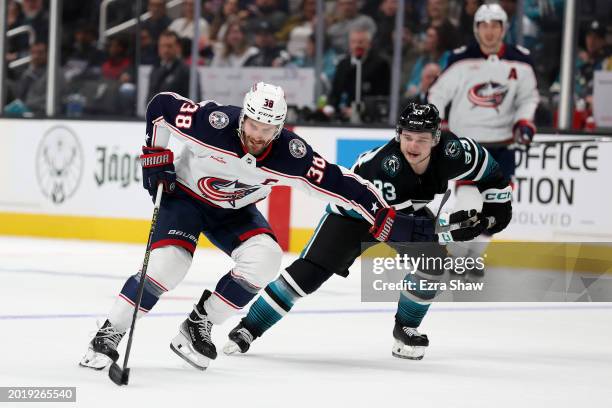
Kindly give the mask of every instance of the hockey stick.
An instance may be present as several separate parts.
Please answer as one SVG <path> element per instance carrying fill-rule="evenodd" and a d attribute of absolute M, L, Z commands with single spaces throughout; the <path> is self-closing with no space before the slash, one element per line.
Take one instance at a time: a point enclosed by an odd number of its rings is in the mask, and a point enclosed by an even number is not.
<path fill-rule="evenodd" d="M 134 308 L 129 336 L 122 368 L 114 361 L 109 370 L 109 378 L 116 384 L 120 386 L 128 384 L 130 370 L 127 366 L 132 343 L 137 315 L 143 295 L 147 269 L 151 250 L 151 243 L 156 227 L 161 200 L 163 189 L 163 184 L 159 183 L 157 189 L 154 208 L 151 224 L 151 227 L 147 244 L 141 272 L 140 280 L 138 288 L 137 297 Z"/>

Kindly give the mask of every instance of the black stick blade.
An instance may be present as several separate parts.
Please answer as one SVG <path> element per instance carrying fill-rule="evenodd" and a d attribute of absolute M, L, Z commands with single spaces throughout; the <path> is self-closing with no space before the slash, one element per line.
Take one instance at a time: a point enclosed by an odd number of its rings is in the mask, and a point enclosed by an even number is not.
<path fill-rule="evenodd" d="M 123 385 L 128 385 L 129 377 L 129 373 L 130 369 L 128 367 L 123 371 L 115 361 L 110 367 L 109 372 L 109 378 L 116 384 L 120 386 Z"/>

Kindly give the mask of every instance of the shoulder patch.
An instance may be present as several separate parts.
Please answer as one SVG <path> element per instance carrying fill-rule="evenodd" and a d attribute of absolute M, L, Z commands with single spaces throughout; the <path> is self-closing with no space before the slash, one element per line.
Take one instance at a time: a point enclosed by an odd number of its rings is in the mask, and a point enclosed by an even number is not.
<path fill-rule="evenodd" d="M 446 156 L 452 159 L 455 159 L 459 157 L 461 150 L 461 144 L 458 140 L 454 139 L 447 142 L 445 146 L 444 151 L 445 156 Z"/>
<path fill-rule="evenodd" d="M 229 119 L 227 115 L 223 112 L 219 111 L 213 111 L 209 116 L 209 122 L 211 126 L 217 129 L 222 129 L 226 127 L 229 123 Z"/>
<path fill-rule="evenodd" d="M 530 55 L 530 51 L 526 48 L 520 45 L 516 45 L 515 47 L 521 52 L 526 55 Z"/>
<path fill-rule="evenodd" d="M 454 49 L 452 52 L 454 54 L 458 54 L 464 52 L 467 48 L 468 47 L 464 45 L 464 46 L 459 47 Z"/>
<path fill-rule="evenodd" d="M 289 150 L 291 155 L 296 158 L 302 158 L 306 155 L 307 149 L 305 144 L 302 140 L 295 138 L 289 141 Z"/>
<path fill-rule="evenodd" d="M 395 177 L 400 171 L 402 166 L 400 158 L 396 154 L 392 154 L 387 156 L 382 160 L 381 167 L 383 171 L 391 177 Z"/>

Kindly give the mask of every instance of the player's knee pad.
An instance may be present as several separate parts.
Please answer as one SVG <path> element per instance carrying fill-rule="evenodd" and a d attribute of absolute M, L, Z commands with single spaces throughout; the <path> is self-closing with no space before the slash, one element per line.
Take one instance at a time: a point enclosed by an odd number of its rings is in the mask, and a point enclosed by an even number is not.
<path fill-rule="evenodd" d="M 277 242 L 267 234 L 260 234 L 250 238 L 235 249 L 231 255 L 236 264 L 232 272 L 233 278 L 239 281 L 243 280 L 246 284 L 259 289 L 264 287 L 277 276 L 280 266 L 283 252 Z"/>
<path fill-rule="evenodd" d="M 333 275 L 333 273 L 305 259 L 301 258 L 295 261 L 280 274 L 294 290 L 301 296 L 305 296 L 314 292 L 327 280 Z"/>
<path fill-rule="evenodd" d="M 184 279 L 192 261 L 192 256 L 186 249 L 176 246 L 165 246 L 153 250 L 150 255 L 147 271 L 147 280 L 145 283 L 145 288 L 159 297 L 165 292 L 173 289 Z"/>

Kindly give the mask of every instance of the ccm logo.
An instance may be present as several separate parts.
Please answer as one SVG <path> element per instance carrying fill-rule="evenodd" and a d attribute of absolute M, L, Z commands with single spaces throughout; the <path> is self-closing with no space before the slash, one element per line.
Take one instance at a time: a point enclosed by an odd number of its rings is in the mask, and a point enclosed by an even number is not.
<path fill-rule="evenodd" d="M 507 201 L 511 199 L 511 192 L 502 192 L 500 193 L 489 193 L 485 194 L 485 201 Z"/>

